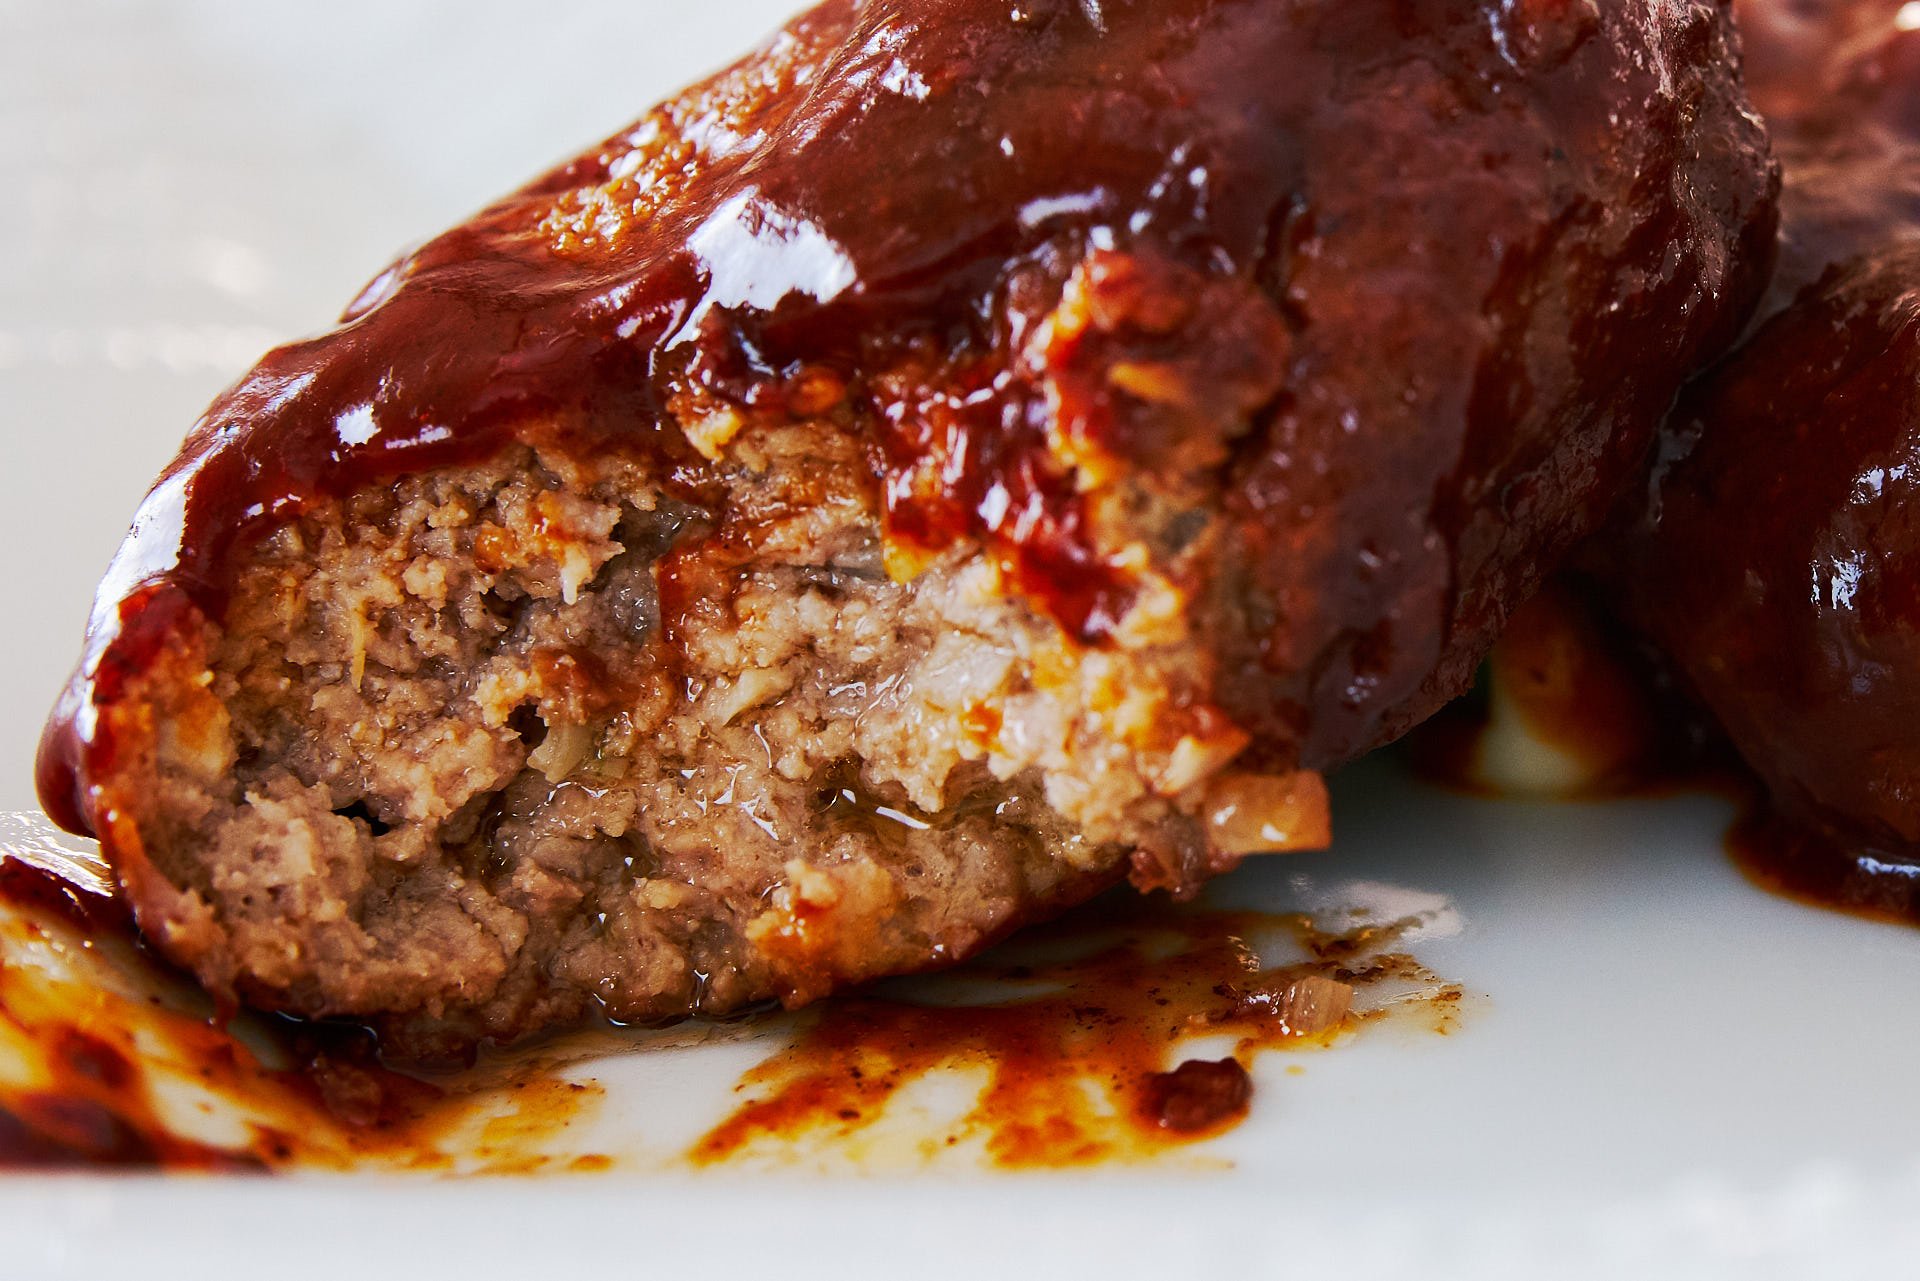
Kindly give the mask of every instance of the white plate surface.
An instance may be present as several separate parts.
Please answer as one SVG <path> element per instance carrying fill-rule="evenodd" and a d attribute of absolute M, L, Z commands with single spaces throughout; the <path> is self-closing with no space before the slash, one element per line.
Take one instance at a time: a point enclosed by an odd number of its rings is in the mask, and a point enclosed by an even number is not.
<path fill-rule="evenodd" d="M 1705 797 L 1583 805 L 1478 802 L 1442 795 L 1371 766 L 1337 788 L 1335 851 L 1250 867 L 1222 891 L 1233 900 L 1279 908 L 1370 882 L 1445 896 L 1461 918 L 1457 934 L 1420 941 L 1418 959 L 1478 997 L 1456 1036 L 1365 1035 L 1286 1076 L 1283 1058 L 1264 1059 L 1254 1116 L 1215 1147 L 1231 1170 L 1136 1169 L 1091 1175 L 642 1173 L 590 1179 L 493 1182 L 0 1177 L 0 1277 L 455 1276 L 659 1274 L 978 1275 L 982 1269 L 1069 1275 L 1808 1276 L 1909 1268 L 1920 1252 L 1920 935 L 1774 901 L 1745 885 L 1718 851 L 1727 806 Z M 200 409 L 269 344 L 320 328 L 395 249 L 458 218 L 756 40 L 791 7 L 783 0 L 334 0 L 326 5 L 240 0 L 0 0 L 0 578 L 11 593 L 0 674 L 0 810 L 31 807 L 31 756 L 40 720 L 75 652 L 92 587 L 140 496 Z M 626 1059 L 607 1068 L 606 1127 L 651 1143 L 696 1130 L 755 1051 L 737 1046 Z"/>

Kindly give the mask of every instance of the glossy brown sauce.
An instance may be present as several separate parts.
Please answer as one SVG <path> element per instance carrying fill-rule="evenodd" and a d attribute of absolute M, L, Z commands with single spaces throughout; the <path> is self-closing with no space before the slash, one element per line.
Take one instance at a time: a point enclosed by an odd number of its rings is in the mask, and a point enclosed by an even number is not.
<path fill-rule="evenodd" d="M 1485 667 L 1479 688 L 1410 737 L 1405 751 L 1419 773 L 1448 785 L 1484 793 L 1499 717 L 1572 762 L 1584 793 L 1644 792 L 1682 786 L 1726 794 L 1741 808 L 1725 842 L 1734 861 L 1754 884 L 1797 900 L 1885 921 L 1920 925 L 1920 853 L 1896 839 L 1783 812 L 1685 692 L 1675 668 L 1620 635 L 1583 580 L 1563 579 L 1517 613 Z M 1780 261 L 1755 330 L 1813 287 L 1862 262 L 1892 262 L 1920 242 L 1920 27 L 1901 0 L 1737 0 L 1749 87 L 1784 164 Z M 1760 712 L 1790 706 L 1801 738 L 1786 774 L 1858 769 L 1857 752 L 1836 752 L 1824 767 L 1822 744 L 1850 736 L 1896 743 L 1912 737 L 1911 703 L 1898 692 L 1906 671 L 1880 653 L 1860 653 L 1832 664 L 1879 693 L 1847 703 L 1831 689 L 1803 688 L 1801 621 L 1774 607 L 1753 607 L 1704 654 L 1708 663 L 1725 660 L 1728 644 L 1750 648 L 1737 668 L 1747 683 L 1733 693 Z M 1836 487 L 1893 493 L 1905 461 L 1856 445 L 1850 414 L 1904 423 L 1911 416 L 1910 364 L 1890 357 L 1892 384 L 1854 383 L 1796 403 L 1831 444 L 1818 468 L 1845 472 Z M 1774 517 L 1759 523 L 1758 539 L 1819 527 L 1837 484 L 1798 461 L 1777 466 L 1771 454 L 1757 454 L 1766 484 L 1750 488 L 1751 476 L 1707 479 Z M 1832 332 L 1804 322 L 1789 338 L 1827 343 L 1816 357 L 1790 342 L 1775 351 L 1779 361 L 1816 367 L 1879 360 L 1888 339 L 1865 316 L 1875 299 L 1858 288 L 1832 318 Z M 1883 557 L 1888 549 L 1838 510 L 1830 519 L 1843 551 Z M 1755 393 L 1768 404 L 1735 403 L 1724 412 L 1762 416 L 1797 389 L 1770 384 L 1762 372 Z M 1873 626 L 1843 623 L 1826 642 L 1842 649 Z M 1672 621 L 1684 638 L 1698 622 L 1679 598 Z M 1823 704 L 1830 710 L 1822 732 L 1808 729 Z M 1685 435 L 1670 434 L 1666 450 L 1688 451 Z M 1703 538 L 1743 537 L 1707 524 Z M 1660 555 L 1686 557 L 1687 547 L 1664 545 Z M 1740 454 L 1734 423 L 1722 434 Z"/>
<path fill-rule="evenodd" d="M 122 1168 L 231 1172 L 374 1167 L 428 1172 L 529 1173 L 556 1168 L 590 1169 L 592 1153 L 556 1159 L 553 1141 L 596 1104 L 600 1088 L 562 1074 L 576 1051 L 551 1047 L 441 1075 L 404 1075 L 379 1064 L 370 1037 L 356 1029 L 310 1026 L 247 1015 L 225 1020 L 190 981 L 166 968 L 139 944 L 118 908 L 9 859 L 0 861 L 0 1168 Z"/>
<path fill-rule="evenodd" d="M 1250 1071 L 1265 1052 L 1323 1047 L 1393 1009 L 1422 1011 L 1438 1033 L 1451 1030 L 1462 990 L 1431 975 L 1394 945 L 1411 922 L 1365 925 L 1330 933 L 1304 916 L 1146 906 L 1128 900 L 1096 906 L 935 982 L 905 985 L 827 1002 L 793 1044 L 749 1072 L 738 1087 L 746 1100 L 697 1144 L 691 1155 L 699 1165 L 846 1147 L 885 1135 L 892 1105 L 935 1078 L 982 1080 L 979 1095 L 912 1139 L 925 1151 L 976 1147 L 992 1165 L 1007 1168 L 1053 1168 L 1147 1159 L 1224 1132 L 1243 1120 L 1256 1096 Z M 1374 1000 L 1391 987 L 1403 995 L 1398 1006 Z M 1264 959 L 1279 943 L 1285 960 Z"/>
<path fill-rule="evenodd" d="M 1251 1069 L 1264 1052 L 1322 1047 L 1390 1014 L 1417 1014 L 1436 1033 L 1453 1029 L 1462 990 L 1430 974 L 1400 947 L 1410 921 L 1319 926 L 1304 916 L 1183 908 L 1129 898 L 1097 904 L 947 975 L 890 983 L 810 1010 L 797 1037 L 743 1076 L 741 1104 L 685 1154 L 697 1166 L 744 1160 L 780 1163 L 828 1149 L 858 1162 L 875 1134 L 888 1134 L 917 1161 L 959 1149 L 1000 1167 L 1034 1168 L 1150 1159 L 1233 1128 L 1257 1102 Z M 99 905 L 1 861 L 0 992 L 0 1169 L 103 1168 L 262 1172 L 315 1168 L 482 1174 L 591 1173 L 617 1168 L 630 1153 L 585 1151 L 566 1132 L 589 1117 L 602 1096 L 589 1061 L 632 1045 L 608 1032 L 580 1034 L 453 1073 L 407 1075 L 382 1066 L 362 1033 L 245 1016 L 222 1024 L 192 984 L 162 967 Z M 937 1126 L 909 1115 L 904 1128 L 888 1106 L 920 1085 L 943 1080 L 979 1094 Z"/>
<path fill-rule="evenodd" d="M 1183 0 L 1113 12 L 1052 0 L 961 18 L 936 3 L 871 6 L 828 0 L 747 61 L 406 257 L 368 286 L 335 332 L 272 352 L 208 413 L 145 504 L 101 588 L 80 671 L 48 727 L 38 778 L 47 812 L 72 830 L 90 830 L 82 759 L 112 759 L 92 711 L 197 614 L 217 618 L 236 550 L 308 506 L 382 478 L 487 457 L 519 438 L 646 456 L 695 507 L 714 492 L 714 471 L 674 424 L 668 404 L 689 400 L 768 420 L 844 409 L 871 427 L 875 476 L 893 541 L 936 551 L 965 535 L 995 552 L 1018 587 L 1082 639 L 1099 640 L 1127 609 L 1132 577 L 1092 552 L 1074 479 L 1050 458 L 1046 433 L 1064 411 L 1091 446 L 1128 427 L 1102 395 L 1059 406 L 1017 358 L 1032 334 L 997 331 L 986 320 L 1004 292 L 1045 294 L 1111 227 L 1128 227 L 1144 248 L 1205 274 L 1248 269 L 1269 254 L 1269 222 L 1298 182 L 1293 120 L 1326 86 L 1271 71 L 1276 17 L 1268 6 Z"/>
<path fill-rule="evenodd" d="M 1756 108 L 1765 116 L 1783 167 L 1781 253 L 1768 298 L 1756 322 L 1782 307 L 1834 265 L 1861 253 L 1878 253 L 1920 238 L 1920 29 L 1902 18 L 1905 0 L 1736 0 L 1734 9 L 1742 31 L 1748 85 Z"/>
<path fill-rule="evenodd" d="M 1778 814 L 1756 789 L 1752 789 L 1740 814 L 1728 832 L 1725 845 L 1746 878 L 1765 890 L 1808 904 L 1878 921 L 1920 927 L 1920 866 L 1912 852 L 1896 853 L 1862 847 Z"/>
<path fill-rule="evenodd" d="M 1757 108 L 1767 117 L 1784 170 L 1781 261 L 1760 320 L 1788 306 L 1802 290 L 1865 261 L 1892 259 L 1920 241 L 1920 27 L 1901 0 L 1735 0 L 1747 54 L 1748 82 Z M 1895 841 L 1875 842 L 1857 824 L 1837 826 L 1784 812 L 1753 785 L 1726 842 L 1733 859 L 1754 884 L 1802 901 L 1886 921 L 1920 925 L 1920 852 Z M 1780 700 L 1830 700 L 1834 705 L 1826 730 L 1837 737 L 1912 736 L 1913 723 L 1897 688 L 1908 676 L 1876 671 L 1875 624 L 1834 624 L 1835 644 L 1860 647 L 1851 669 L 1855 688 L 1847 698 L 1802 687 L 1800 622 L 1771 605 L 1746 621 L 1763 638 L 1752 653 L 1774 656 L 1775 670 L 1757 677 L 1748 658 L 1742 678 L 1765 681 Z M 1812 515 L 1831 498 L 1834 482 L 1800 461 L 1785 464 L 1795 472 L 1745 499 L 1779 515 L 1772 524 L 1780 530 L 1817 529 L 1830 522 L 1836 539 L 1861 538 L 1860 554 L 1889 556 L 1880 535 L 1848 533 L 1868 520 L 1842 511 Z M 1863 478 L 1843 477 L 1840 485 L 1869 483 L 1881 457 L 1858 442 L 1873 436 L 1847 425 L 1867 391 L 1859 380 L 1802 406 L 1832 441 L 1817 470 L 1857 463 Z M 1839 362 L 1879 360 L 1886 337 L 1863 318 L 1871 300 L 1860 294 L 1830 333 L 1804 323 L 1790 360 L 1816 341 L 1840 347 Z M 1818 741 L 1795 745 L 1784 772 L 1803 771 L 1798 789 L 1825 787 L 1821 769 L 1859 769 L 1855 748 L 1833 752 L 1827 768 Z M 1892 419 L 1911 414 L 1911 392 L 1897 384 L 1866 403 L 1866 412 Z M 1819 712 L 1793 708 L 1795 732 L 1818 740 Z M 1784 404 L 1801 395 L 1797 388 L 1761 388 Z M 1824 367 L 1830 356 L 1825 350 L 1805 363 Z M 1736 403 L 1727 412 L 1770 412 Z"/>

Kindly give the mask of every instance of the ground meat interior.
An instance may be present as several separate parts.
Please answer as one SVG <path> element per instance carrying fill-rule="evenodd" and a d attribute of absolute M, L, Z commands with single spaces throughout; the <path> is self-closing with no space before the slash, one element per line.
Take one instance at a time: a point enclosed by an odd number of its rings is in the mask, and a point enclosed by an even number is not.
<path fill-rule="evenodd" d="M 312 1014 L 412 1012 L 390 1035 L 422 1052 L 600 1010 L 623 1021 L 727 1010 L 772 997 L 804 1001 L 836 983 L 965 955 L 1045 904 L 1054 910 L 1117 880 L 1139 856 L 1175 865 L 1207 847 L 1200 821 L 1165 799 L 1166 783 L 1102 724 L 1124 725 L 1108 699 L 1131 696 L 1151 715 L 1151 658 L 1120 676 L 1120 663 L 1063 663 L 1058 629 L 1000 590 L 980 557 L 951 557 L 902 584 L 886 573 L 875 522 L 856 491 L 834 493 L 833 433 L 792 428 L 755 441 L 760 470 L 739 469 L 725 517 L 739 538 L 717 537 L 713 514 L 663 493 L 636 463 L 577 465 L 526 447 L 488 465 L 423 474 L 311 512 L 252 551 L 222 626 L 204 628 L 207 652 L 159 666 L 148 687 L 169 728 L 155 739 L 146 845 L 173 894 L 163 930 L 252 999 Z M 1222 791 L 1248 801 L 1276 782 L 1238 775 Z"/>
<path fill-rule="evenodd" d="M 960 959 L 1004 931 L 1119 882 L 1185 893 L 1250 852 L 1325 843 L 1324 771 L 1395 738 L 1462 690 L 1509 613 L 1618 500 L 1682 380 L 1735 336 L 1760 289 L 1774 224 L 1775 169 L 1744 94 L 1725 6 L 1698 0 L 1631 6 L 1202 0 L 1012 6 L 988 0 L 826 0 L 738 63 L 393 264 L 324 336 L 275 350 L 208 412 L 143 507 L 98 599 L 84 659 L 43 740 L 40 794 L 62 823 L 96 833 L 147 938 L 215 990 L 275 1010 L 372 1022 L 403 1058 L 525 1036 L 600 1012 L 627 1020 L 722 1012 Z"/>

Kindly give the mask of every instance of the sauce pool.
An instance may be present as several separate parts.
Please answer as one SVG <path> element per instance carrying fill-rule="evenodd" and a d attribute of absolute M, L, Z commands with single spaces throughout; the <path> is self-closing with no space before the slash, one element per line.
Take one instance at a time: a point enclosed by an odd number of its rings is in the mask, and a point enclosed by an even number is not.
<path fill-rule="evenodd" d="M 921 1162 L 950 1155 L 1004 1168 L 1057 1168 L 1153 1159 L 1233 1129 L 1259 1100 L 1253 1068 L 1267 1052 L 1322 1048 L 1390 1015 L 1415 1015 L 1438 1033 L 1452 1030 L 1464 996 L 1401 950 L 1412 921 L 1344 921 L 1330 929 L 1303 915 L 1219 910 L 1117 896 L 1031 932 L 965 967 L 830 1000 L 800 1016 L 797 1032 L 741 1077 L 735 1109 L 669 1162 L 775 1164 L 832 1154 L 863 1166 Z M 595 1031 L 492 1057 L 464 1071 L 413 1076 L 382 1066 L 365 1034 L 244 1015 L 224 1023 L 198 991 L 143 950 L 116 908 L 15 859 L 0 859 L 0 1169 L 145 1169 L 267 1173 L 312 1168 L 484 1174 L 593 1173 L 633 1165 L 634 1154 L 593 1148 L 592 1115 L 604 1091 L 592 1078 L 591 1060 L 652 1042 L 660 1054 L 659 1034 Z M 943 1117 L 923 1115 L 929 1088 L 956 1100 Z"/>
<path fill-rule="evenodd" d="M 1450 1031 L 1463 991 L 1429 973 L 1396 945 L 1413 921 L 1367 924 L 1332 933 L 1301 915 L 1181 908 L 1124 901 L 1100 904 L 940 979 L 895 985 L 829 1002 L 792 1045 L 751 1070 L 739 1085 L 743 1103 L 697 1143 L 691 1156 L 701 1165 L 810 1149 L 832 1151 L 870 1138 L 885 1146 L 893 1105 L 945 1074 L 983 1082 L 977 1096 L 909 1135 L 922 1149 L 969 1147 L 1000 1168 L 1058 1168 L 1151 1158 L 1225 1132 L 1244 1119 L 1256 1094 L 1251 1069 L 1264 1053 L 1324 1047 L 1392 1010 L 1421 1011 L 1439 1032 Z"/>
<path fill-rule="evenodd" d="M 1909 926 L 1920 926 L 1920 867 L 1912 852 L 1894 853 L 1843 840 L 1778 814 L 1756 789 L 1727 834 L 1725 847 L 1742 873 L 1758 887 L 1796 901 L 1873 920 Z"/>

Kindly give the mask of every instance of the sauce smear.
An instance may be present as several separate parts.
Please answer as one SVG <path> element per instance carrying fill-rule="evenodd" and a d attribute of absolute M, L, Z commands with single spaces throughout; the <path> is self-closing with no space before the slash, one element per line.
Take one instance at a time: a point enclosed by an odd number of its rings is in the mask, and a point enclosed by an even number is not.
<path fill-rule="evenodd" d="M 599 1099 L 600 1088 L 564 1073 L 579 1050 L 551 1046 L 437 1076 L 408 1076 L 380 1065 L 368 1035 L 356 1029 L 313 1026 L 247 1015 L 223 1021 L 202 992 L 146 952 L 117 906 L 0 852 L 0 1169 L 147 1169 L 253 1173 L 299 1167 L 343 1170 L 369 1167 L 447 1173 L 532 1173 L 591 1155 L 567 1150 L 565 1133 Z"/>
<path fill-rule="evenodd" d="M 1751 882 L 1770 892 L 1818 907 L 1841 911 L 1873 920 L 1911 926 L 1920 925 L 1920 867 L 1911 851 L 1894 853 L 1829 836 L 1808 825 L 1778 815 L 1756 788 L 1728 833 L 1725 844 L 1736 865 Z"/>
<path fill-rule="evenodd" d="M 1150 1159 L 1232 1129 L 1258 1101 L 1252 1069 L 1262 1052 L 1322 1047 L 1394 1012 L 1418 1014 L 1440 1033 L 1452 1029 L 1462 994 L 1401 950 L 1420 917 L 1383 922 L 1349 914 L 1330 927 L 1304 915 L 1194 908 L 1124 895 L 1099 902 L 945 974 L 889 982 L 806 1011 L 796 1037 L 743 1075 L 738 1107 L 679 1155 L 656 1150 L 655 1163 L 786 1162 L 827 1151 L 862 1166 L 951 1155 L 1017 1169 Z M 13 816 L 0 816 L 0 1169 L 149 1169 L 260 1173 L 303 1168 L 466 1174 L 587 1173 L 632 1166 L 644 1153 L 596 1149 L 592 1113 L 603 1094 L 590 1063 L 622 1051 L 669 1053 L 721 1034 L 705 1024 L 656 1033 L 602 1029 L 494 1056 L 464 1071 L 414 1076 L 385 1068 L 365 1033 L 244 1014 L 224 1022 L 204 994 L 145 950 L 115 902 L 88 892 L 91 852 Z M 734 1035 L 772 1037 L 784 1022 L 737 1025 Z"/>
<path fill-rule="evenodd" d="M 1414 921 L 1363 924 L 1335 934 L 1305 916 L 1170 907 L 1128 901 L 1096 906 L 942 978 L 895 985 L 828 1003 L 792 1046 L 749 1071 L 739 1088 L 747 1100 L 697 1144 L 691 1155 L 698 1164 L 859 1144 L 863 1136 L 885 1151 L 896 1112 L 911 1093 L 924 1119 L 941 1083 L 981 1081 L 977 1097 L 946 1108 L 944 1120 L 912 1126 L 910 1137 L 928 1156 L 942 1147 L 976 1147 L 992 1165 L 1007 1168 L 1053 1168 L 1146 1159 L 1228 1130 L 1246 1116 L 1255 1091 L 1249 1070 L 1264 1051 L 1321 1048 L 1392 1010 L 1421 1009 L 1446 1032 L 1463 995 L 1395 947 Z"/>

